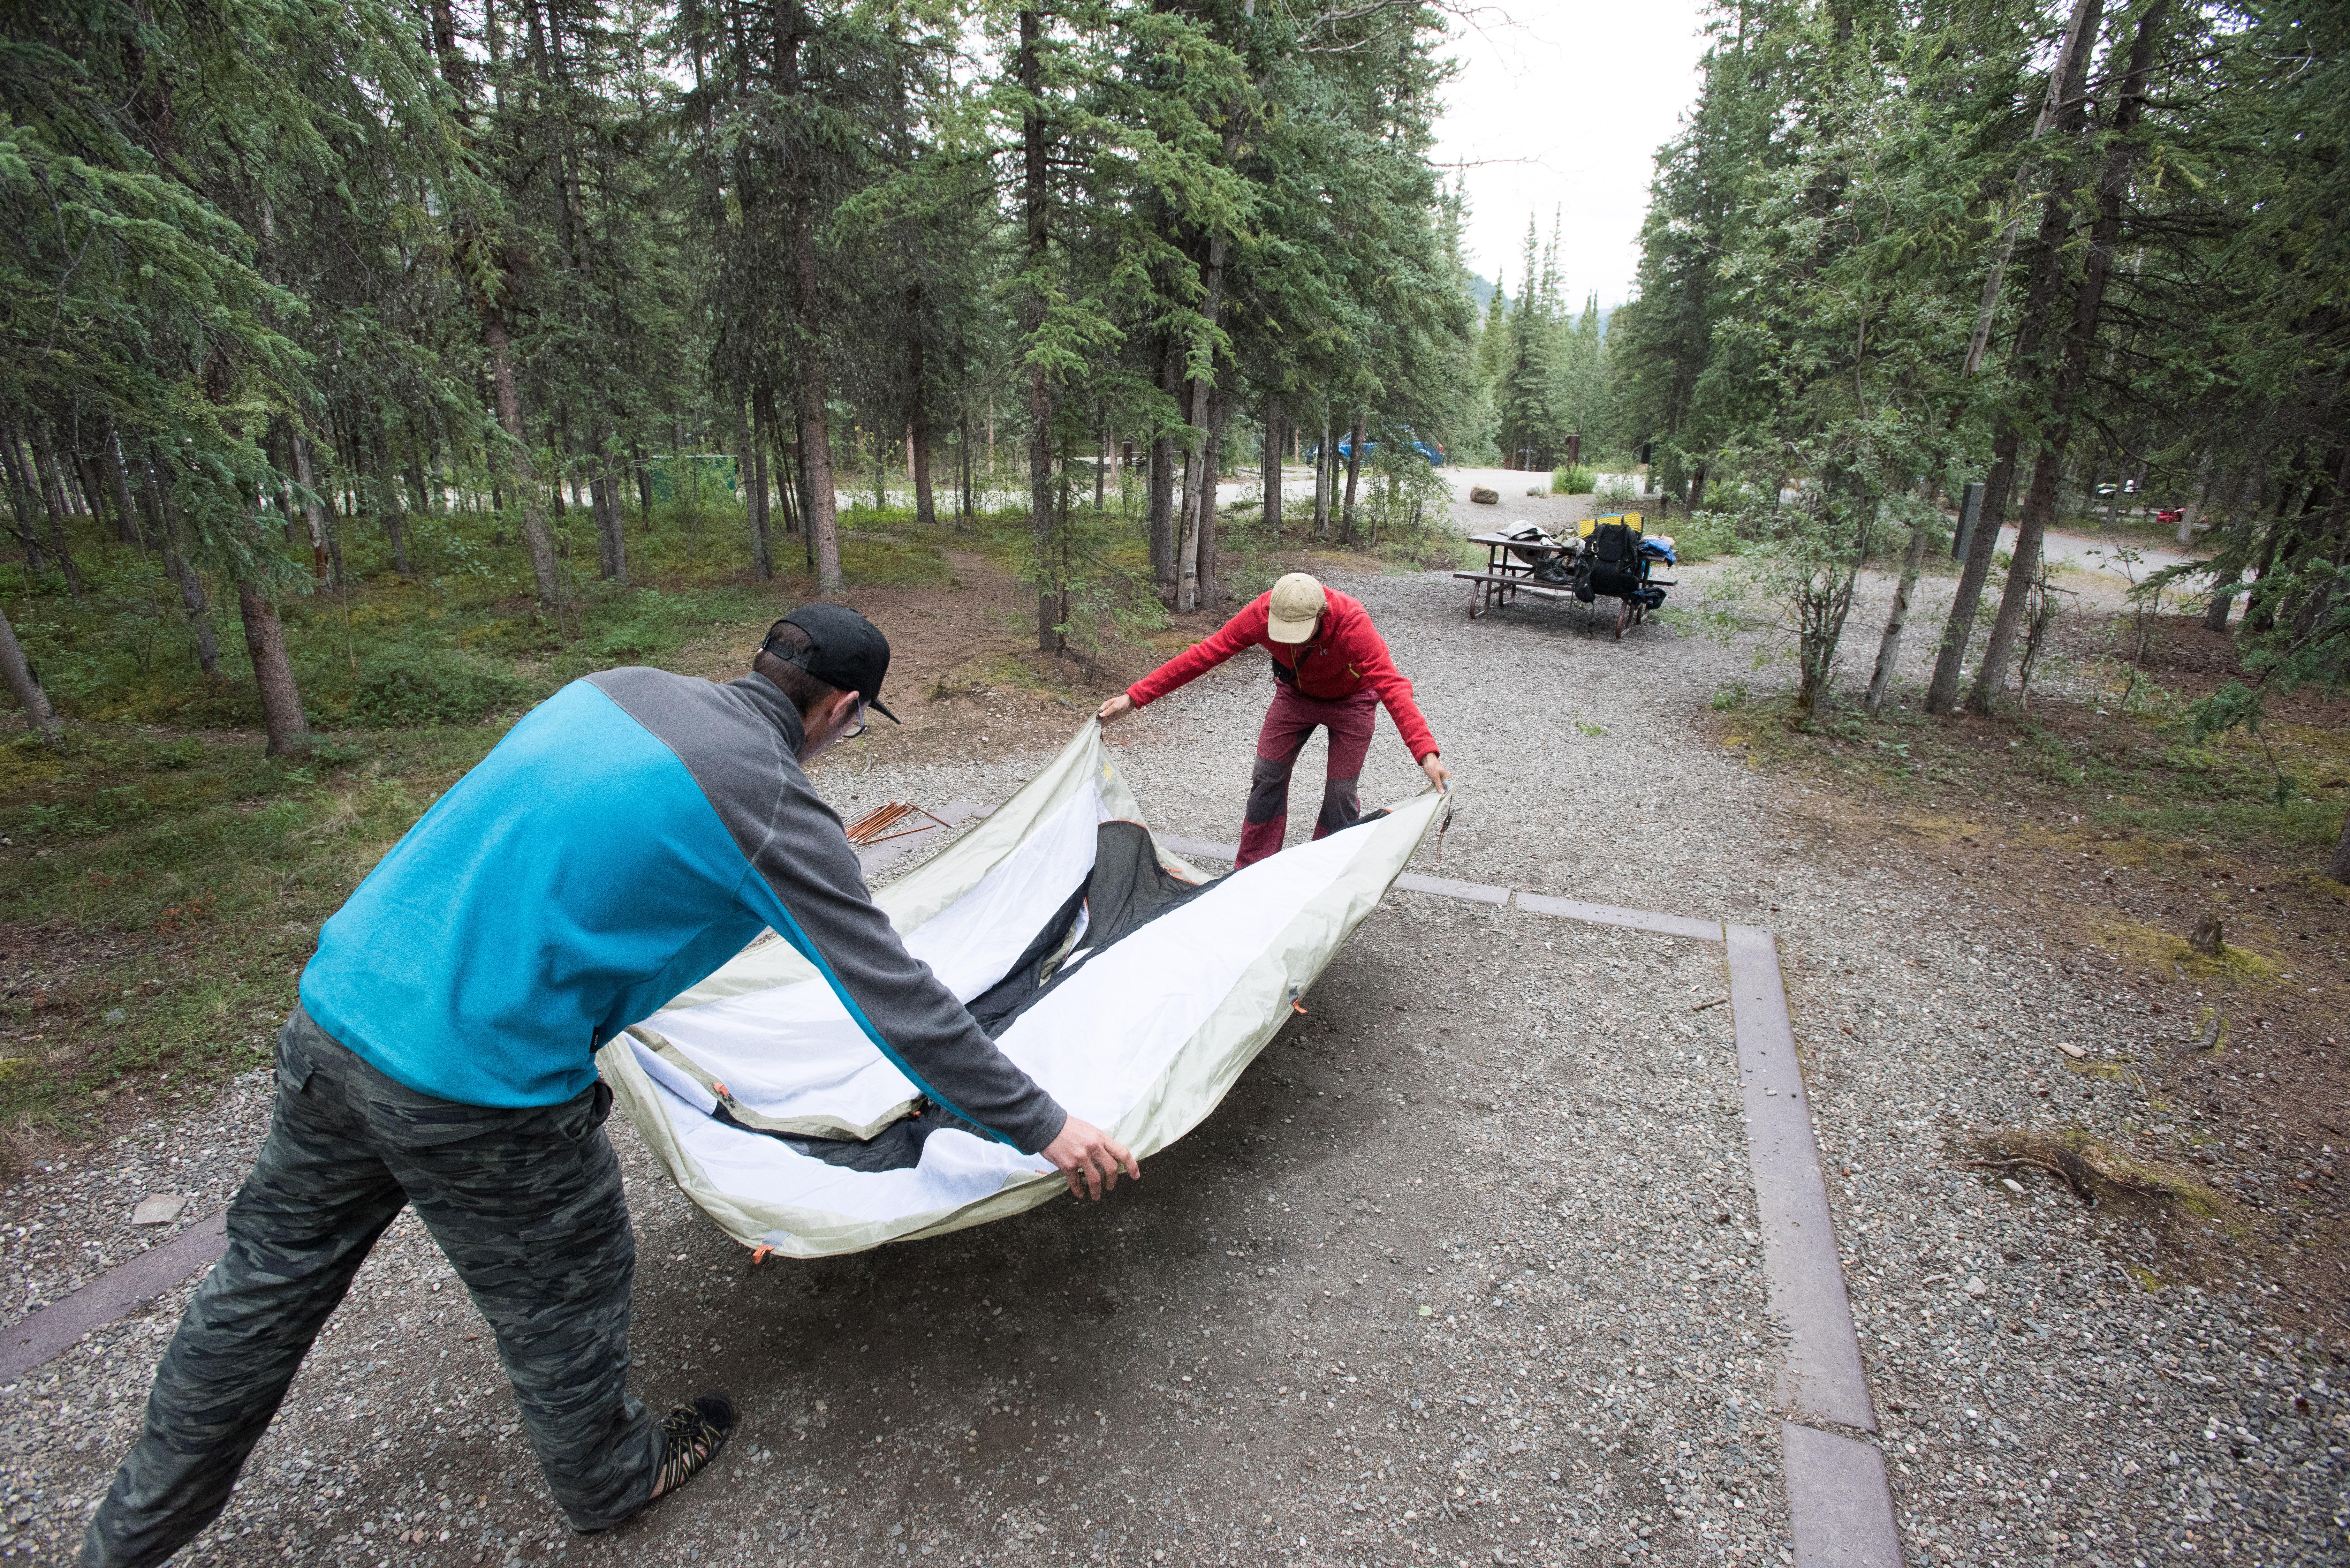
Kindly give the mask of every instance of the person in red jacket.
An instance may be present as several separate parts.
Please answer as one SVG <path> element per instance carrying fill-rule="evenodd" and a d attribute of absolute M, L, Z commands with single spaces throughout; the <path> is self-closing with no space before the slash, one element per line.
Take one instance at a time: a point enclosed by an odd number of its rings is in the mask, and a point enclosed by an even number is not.
<path fill-rule="evenodd" d="M 1357 784 L 1375 726 L 1377 704 L 1383 701 L 1411 754 L 1434 785 L 1444 789 L 1449 776 L 1430 732 L 1415 703 L 1411 684 L 1398 670 L 1361 602 L 1326 587 L 1309 574 L 1293 572 L 1243 608 L 1213 635 L 1170 660 L 1101 706 L 1097 717 L 1105 725 L 1189 682 L 1249 647 L 1261 646 L 1269 651 L 1276 687 L 1259 740 L 1235 869 L 1274 855 L 1283 846 L 1291 771 L 1315 727 L 1329 730 L 1327 775 L 1314 838 L 1351 826 L 1362 817 Z"/>

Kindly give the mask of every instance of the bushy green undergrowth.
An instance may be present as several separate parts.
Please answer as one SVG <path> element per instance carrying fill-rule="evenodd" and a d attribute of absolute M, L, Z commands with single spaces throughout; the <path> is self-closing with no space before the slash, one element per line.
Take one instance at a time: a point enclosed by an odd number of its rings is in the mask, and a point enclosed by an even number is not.
<path fill-rule="evenodd" d="M 1693 563 L 1739 553 L 1742 542 L 1737 530 L 1728 516 L 1715 513 L 1700 513 L 1675 524 L 1659 521 L 1654 526 L 1655 531 L 1669 533 L 1675 542 L 1676 556 L 1684 563 Z"/>
<path fill-rule="evenodd" d="M 1597 472 L 1587 464 L 1561 464 L 1553 472 L 1551 488 L 1553 493 L 1570 495 L 1592 493 L 1596 482 Z"/>

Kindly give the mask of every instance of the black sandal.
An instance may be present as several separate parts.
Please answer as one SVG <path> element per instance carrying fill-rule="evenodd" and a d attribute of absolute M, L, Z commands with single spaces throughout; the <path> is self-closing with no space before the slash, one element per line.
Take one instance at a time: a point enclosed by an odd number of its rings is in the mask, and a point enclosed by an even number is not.
<path fill-rule="evenodd" d="M 649 1502 L 674 1491 L 718 1458 L 737 1421 L 736 1411 L 725 1395 L 713 1391 L 671 1411 L 661 1422 L 662 1455 L 657 1465 L 654 1486 Z"/>

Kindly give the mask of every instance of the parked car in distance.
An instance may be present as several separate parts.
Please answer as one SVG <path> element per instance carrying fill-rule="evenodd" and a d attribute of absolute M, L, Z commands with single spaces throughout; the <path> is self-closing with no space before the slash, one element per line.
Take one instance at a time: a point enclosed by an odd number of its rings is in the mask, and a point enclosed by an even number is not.
<path fill-rule="evenodd" d="M 1443 466 L 1448 460 L 1440 445 L 1419 438 L 1407 431 L 1405 445 L 1418 452 L 1432 466 Z M 1352 436 L 1340 438 L 1336 448 L 1336 457 L 1342 462 L 1348 460 L 1352 452 Z M 1365 455 L 1376 452 L 1380 443 L 1374 441 L 1366 441 L 1364 448 Z M 1309 457 L 1318 454 L 1318 442 L 1315 448 L 1309 450 Z"/>
<path fill-rule="evenodd" d="M 2176 508 L 2162 508 L 2156 511 L 2153 515 L 2156 523 L 2166 525 L 2175 524 L 2183 520 L 2184 514 L 2183 509 Z"/>

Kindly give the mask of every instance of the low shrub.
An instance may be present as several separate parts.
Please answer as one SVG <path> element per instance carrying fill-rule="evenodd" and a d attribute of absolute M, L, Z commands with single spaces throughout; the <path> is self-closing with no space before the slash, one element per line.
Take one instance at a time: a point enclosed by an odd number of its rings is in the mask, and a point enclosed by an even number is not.
<path fill-rule="evenodd" d="M 522 676 L 486 659 L 446 649 L 394 645 L 369 651 L 351 673 L 337 669 L 306 671 L 302 687 L 314 720 L 328 726 L 380 729 L 434 724 L 468 724 L 524 700 L 530 685 Z"/>
<path fill-rule="evenodd" d="M 1597 480 L 1596 471 L 1587 464 L 1561 464 L 1553 472 L 1551 488 L 1553 493 L 1571 495 L 1591 493 Z"/>
<path fill-rule="evenodd" d="M 1676 555 L 1680 561 L 1692 563 L 1740 552 L 1741 539 L 1733 517 L 1725 513 L 1702 512 L 1695 514 L 1673 532 Z"/>

